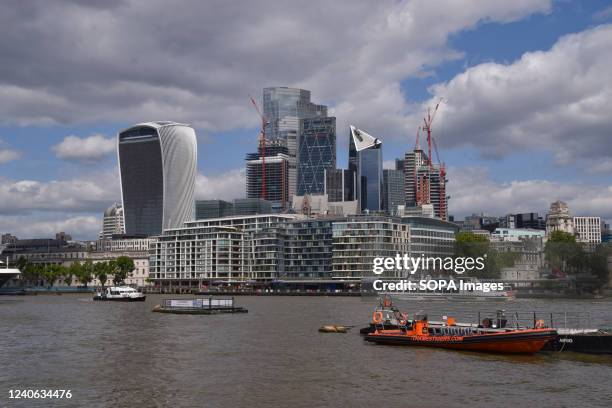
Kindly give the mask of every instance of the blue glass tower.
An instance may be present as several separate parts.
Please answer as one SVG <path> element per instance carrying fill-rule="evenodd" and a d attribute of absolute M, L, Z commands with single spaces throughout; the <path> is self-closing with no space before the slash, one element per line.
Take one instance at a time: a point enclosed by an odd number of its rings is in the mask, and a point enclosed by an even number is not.
<path fill-rule="evenodd" d="M 307 118 L 301 120 L 298 154 L 298 176 L 297 195 L 312 194 L 320 194 L 324 193 L 325 185 L 325 169 L 334 169 L 336 165 L 336 120 L 333 116 L 324 118 Z"/>

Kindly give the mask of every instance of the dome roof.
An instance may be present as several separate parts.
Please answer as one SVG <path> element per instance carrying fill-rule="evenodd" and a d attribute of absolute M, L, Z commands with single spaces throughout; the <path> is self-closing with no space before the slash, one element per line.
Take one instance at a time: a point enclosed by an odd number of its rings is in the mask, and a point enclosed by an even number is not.
<path fill-rule="evenodd" d="M 115 216 L 119 213 L 122 208 L 123 207 L 119 204 L 115 203 L 113 205 L 106 209 L 104 213 L 104 217 L 108 217 Z"/>

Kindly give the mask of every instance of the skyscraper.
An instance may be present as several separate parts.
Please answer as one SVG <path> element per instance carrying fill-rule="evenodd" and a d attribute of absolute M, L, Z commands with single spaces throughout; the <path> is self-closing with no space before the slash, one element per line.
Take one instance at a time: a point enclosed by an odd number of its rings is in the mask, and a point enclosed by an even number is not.
<path fill-rule="evenodd" d="M 352 138 L 349 147 L 349 169 L 353 166 L 356 158 L 356 165 L 357 195 L 360 205 L 360 210 L 378 211 L 382 210 L 383 179 L 382 164 L 382 142 L 378 139 L 357 128 L 350 126 Z"/>
<path fill-rule="evenodd" d="M 264 115 L 269 122 L 269 125 L 266 130 L 266 137 L 270 139 L 281 139 L 285 141 L 288 149 L 289 160 L 288 189 L 290 195 L 289 199 L 297 192 L 297 172 L 298 150 L 300 127 L 300 120 L 305 118 L 322 117 L 327 117 L 327 107 L 323 105 L 316 105 L 310 101 L 311 96 L 310 91 L 301 89 L 282 87 L 269 87 L 263 89 L 263 103 Z"/>
<path fill-rule="evenodd" d="M 324 192 L 328 197 L 328 201 L 331 202 L 352 201 L 356 200 L 355 191 L 356 182 L 355 179 L 356 175 L 353 170 L 339 169 L 325 169 L 325 185 Z"/>
<path fill-rule="evenodd" d="M 383 204 L 382 206 L 385 212 L 390 215 L 397 215 L 398 211 L 398 205 L 404 205 L 405 202 L 404 197 L 404 174 L 402 170 L 384 169 L 383 172 Z"/>
<path fill-rule="evenodd" d="M 183 222 L 194 218 L 194 194 L 197 169 L 197 144 L 195 130 L 187 125 L 166 121 L 158 121 L 139 124 L 118 133 L 118 153 L 126 234 L 150 236 L 160 234 L 163 229 L 181 227 Z"/>
<path fill-rule="evenodd" d="M 268 140 L 266 140 L 265 151 L 260 145 L 257 153 L 251 153 L 246 156 L 246 188 L 247 198 L 252 199 L 257 199 L 262 198 L 263 158 L 265 153 L 265 163 L 266 167 L 265 176 L 265 200 L 272 202 L 272 208 L 277 211 L 287 209 L 289 206 L 290 197 L 289 192 L 289 171 L 291 159 L 289 155 L 285 140 L 279 139 Z"/>
<path fill-rule="evenodd" d="M 336 121 L 335 117 L 316 117 L 314 118 L 307 118 L 300 120 L 300 132 L 298 154 L 298 175 L 297 194 L 301 196 L 307 194 L 323 194 L 325 185 L 325 169 L 334 169 L 336 165 Z"/>
<path fill-rule="evenodd" d="M 404 161 L 405 193 L 406 207 L 422 206 L 424 204 L 432 204 L 434 209 L 434 216 L 446 221 L 448 214 L 448 198 L 446 195 L 446 178 L 440 167 L 432 164 L 424 151 L 418 147 L 411 151 L 406 153 Z"/>

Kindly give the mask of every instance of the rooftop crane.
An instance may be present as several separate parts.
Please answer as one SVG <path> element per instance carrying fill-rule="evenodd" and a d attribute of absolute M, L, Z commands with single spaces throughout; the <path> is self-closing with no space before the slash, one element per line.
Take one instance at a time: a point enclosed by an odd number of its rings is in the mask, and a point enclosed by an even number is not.
<path fill-rule="evenodd" d="M 270 124 L 260 109 L 253 97 L 249 95 L 249 97 L 261 120 L 261 124 L 259 137 L 259 141 L 260 153 L 262 157 L 262 172 L 261 195 L 261 199 L 266 200 L 267 195 L 266 182 L 266 167 L 265 156 L 266 139 L 265 132 L 266 126 Z"/>
<path fill-rule="evenodd" d="M 435 106 L 432 111 L 431 107 L 428 107 L 427 111 L 427 115 L 424 119 L 423 131 L 427 132 L 428 154 L 428 163 L 431 168 L 433 166 L 432 161 L 432 137 L 431 133 L 432 131 L 431 127 L 437 112 L 440 105 L 445 99 L 441 97 Z"/>

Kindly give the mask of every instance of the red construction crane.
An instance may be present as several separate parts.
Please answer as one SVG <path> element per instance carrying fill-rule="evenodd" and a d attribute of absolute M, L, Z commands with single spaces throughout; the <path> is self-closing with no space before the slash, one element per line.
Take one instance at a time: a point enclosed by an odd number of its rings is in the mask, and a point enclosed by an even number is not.
<path fill-rule="evenodd" d="M 261 111 L 255 100 L 249 95 L 250 99 L 258 114 L 261 119 L 261 125 L 259 137 L 259 141 L 260 153 L 262 157 L 262 175 L 261 194 L 261 198 L 265 201 L 267 196 L 266 181 L 266 168 L 265 155 L 266 139 L 265 132 L 266 126 L 270 123 Z"/>
<path fill-rule="evenodd" d="M 427 116 L 423 119 L 424 121 L 423 130 L 427 132 L 428 154 L 428 164 L 432 167 L 432 137 L 431 133 L 432 131 L 431 126 L 434 120 L 436 114 L 440 105 L 444 100 L 444 98 L 440 98 L 438 102 L 433 109 L 433 113 L 431 107 L 428 107 L 427 112 Z"/>
<path fill-rule="evenodd" d="M 427 135 L 428 152 L 427 157 L 426 164 L 432 171 L 434 168 L 432 153 L 432 143 L 435 150 L 436 157 L 440 168 L 440 177 L 442 181 L 440 184 L 440 200 L 438 204 L 441 216 L 446 217 L 446 207 L 442 197 L 446 194 L 444 180 L 446 173 L 444 164 L 440 160 L 436 143 L 432 135 L 432 124 L 439 108 L 444 99 L 440 98 L 436 105 L 432 108 L 428 107 L 426 116 L 423 118 L 424 125 L 417 128 L 416 143 L 415 148 L 420 150 L 420 137 L 419 133 L 422 129 Z M 415 177 L 414 181 L 415 189 L 415 198 L 417 205 L 430 204 L 431 196 L 431 175 L 426 175 L 421 177 L 417 177 L 417 172 L 415 172 Z"/>

